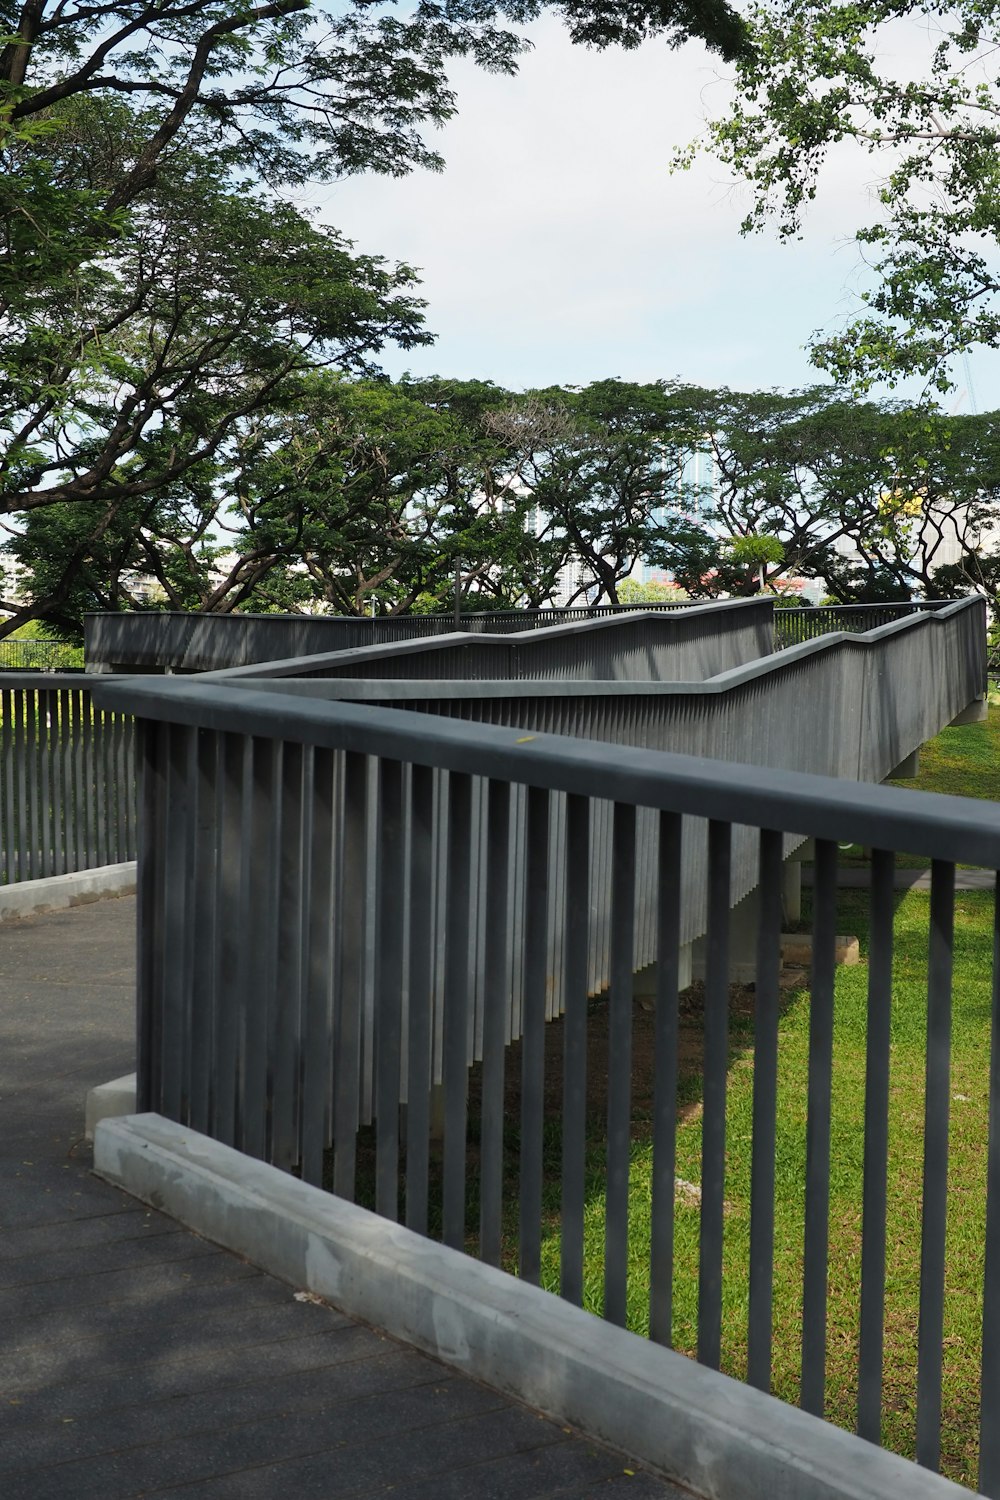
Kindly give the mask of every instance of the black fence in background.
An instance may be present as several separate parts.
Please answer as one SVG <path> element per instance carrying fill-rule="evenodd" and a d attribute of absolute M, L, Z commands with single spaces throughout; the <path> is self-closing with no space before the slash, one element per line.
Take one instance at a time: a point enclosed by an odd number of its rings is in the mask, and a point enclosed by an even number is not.
<path fill-rule="evenodd" d="M 95 707 L 91 695 L 93 680 L 74 674 L 0 673 L 0 885 L 95 868 L 136 858 L 133 723 L 129 712 Z"/>

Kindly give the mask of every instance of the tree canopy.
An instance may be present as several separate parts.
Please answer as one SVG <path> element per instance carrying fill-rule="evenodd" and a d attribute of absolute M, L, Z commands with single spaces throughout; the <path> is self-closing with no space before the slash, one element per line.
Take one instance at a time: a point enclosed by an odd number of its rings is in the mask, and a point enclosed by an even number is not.
<path fill-rule="evenodd" d="M 879 173 L 871 221 L 856 234 L 865 260 L 876 274 L 863 313 L 835 335 L 815 335 L 812 358 L 837 378 L 862 386 L 917 375 L 946 390 L 953 357 L 975 344 L 1000 346 L 1000 272 L 996 255 L 1000 226 L 1000 81 L 996 64 L 1000 8 L 993 0 L 882 0 L 876 5 L 859 5 L 847 0 L 758 0 L 746 12 L 753 47 L 736 62 L 736 100 L 728 113 L 710 125 L 704 144 L 754 186 L 755 200 L 743 227 L 751 231 L 773 220 L 782 238 L 797 236 L 809 204 L 822 189 L 822 171 L 831 153 L 852 145 Z"/>
<path fill-rule="evenodd" d="M 394 174 L 442 164 L 425 137 L 456 111 L 447 66 L 462 55 L 493 71 L 513 72 L 526 44 L 519 30 L 548 4 L 582 45 L 633 47 L 653 35 L 673 46 L 691 34 L 731 59 L 746 48 L 746 28 L 724 0 L 420 0 L 395 7 L 356 0 L 328 7 L 305 0 L 272 0 L 241 6 L 175 0 L 117 5 L 98 0 L 0 0 L 0 513 L 15 534 L 42 509 L 60 509 L 47 528 L 61 545 L 43 568 L 45 609 L 59 613 L 82 580 L 110 567 L 102 589 L 115 598 L 139 550 L 151 567 L 159 533 L 175 538 L 167 594 L 220 604 L 192 561 L 207 545 L 206 517 L 239 485 L 245 525 L 260 544 L 222 595 L 231 606 L 249 594 L 291 544 L 253 486 L 274 473 L 266 442 L 279 446 L 303 390 L 305 419 L 321 372 L 370 377 L 380 347 L 429 342 L 412 268 L 357 254 L 335 230 L 319 226 L 288 200 L 301 185 L 366 171 Z M 354 587 L 355 604 L 386 565 L 372 556 Z M 0 630 L 15 629 L 32 611 L 14 610 Z M 247 479 L 250 454 L 262 465 L 259 481 Z M 118 573 L 106 548 L 133 560 Z"/>
<path fill-rule="evenodd" d="M 267 411 L 241 412 L 215 457 L 180 466 L 168 487 L 32 508 L 7 548 L 23 575 L 30 603 L 21 614 L 76 638 L 86 610 L 146 607 L 211 610 L 322 610 L 351 614 L 452 609 L 456 574 L 460 576 L 463 609 L 510 608 L 564 602 L 625 602 L 634 597 L 636 562 L 646 561 L 692 598 L 752 594 L 791 579 L 818 579 L 842 603 L 994 588 L 1000 505 L 1000 416 L 948 416 L 935 408 L 890 401 L 858 402 L 827 386 L 789 393 L 707 390 L 678 383 L 599 381 L 583 388 L 512 392 L 488 382 L 439 379 L 391 381 L 314 369 L 289 378 Z"/>

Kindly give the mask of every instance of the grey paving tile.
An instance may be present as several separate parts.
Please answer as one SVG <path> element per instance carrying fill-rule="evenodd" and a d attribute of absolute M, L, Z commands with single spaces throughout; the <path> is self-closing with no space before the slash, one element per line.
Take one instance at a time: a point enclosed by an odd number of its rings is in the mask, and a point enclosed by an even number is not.
<path fill-rule="evenodd" d="M 2 1197 L 0 1197 L 0 1264 L 64 1249 L 71 1254 L 77 1254 L 90 1248 L 144 1235 L 176 1232 L 176 1223 L 163 1215 L 134 1202 L 130 1208 L 97 1204 L 97 1212 L 75 1215 L 57 1225 L 41 1224 L 26 1224 L 19 1227 L 5 1227 L 2 1221 Z"/>
<path fill-rule="evenodd" d="M 298 1423 L 313 1413 L 326 1425 L 328 1412 L 339 1407 L 338 1431 L 349 1404 L 372 1396 L 398 1395 L 424 1385 L 440 1385 L 445 1376 L 441 1367 L 411 1351 L 383 1344 L 369 1350 L 366 1358 L 254 1380 L 252 1365 L 244 1367 L 242 1385 L 238 1369 L 230 1370 L 228 1379 L 211 1389 L 114 1406 L 71 1420 L 59 1415 L 17 1430 L 8 1429 L 0 1453 L 0 1487 L 5 1493 L 10 1476 L 53 1464 L 68 1464 L 81 1458 L 114 1455 L 129 1449 L 181 1439 L 188 1444 L 203 1434 L 217 1434 L 229 1428 L 280 1422 L 294 1417 Z"/>
<path fill-rule="evenodd" d="M 222 1346 L 248 1346 L 269 1339 L 298 1337 L 348 1321 L 329 1309 L 294 1301 L 291 1289 L 264 1276 L 193 1290 L 184 1297 L 183 1309 L 153 1301 L 120 1305 L 115 1316 L 95 1317 L 94 1309 L 86 1326 L 68 1325 L 61 1338 L 24 1342 L 4 1349 L 3 1385 L 11 1395 L 26 1387 L 35 1388 L 43 1381 L 87 1380 L 117 1373 L 125 1379 L 130 1368 L 181 1350 L 196 1359 Z"/>
<path fill-rule="evenodd" d="M 265 1381 L 300 1371 L 320 1370 L 332 1365 L 376 1357 L 387 1347 L 398 1348 L 393 1342 L 367 1328 L 346 1322 L 316 1332 L 279 1337 L 267 1342 L 229 1342 L 220 1336 L 196 1354 L 187 1345 L 158 1355 L 152 1360 L 142 1354 L 133 1364 L 120 1365 L 111 1374 L 89 1374 L 87 1380 L 47 1378 L 34 1387 L 23 1386 L 3 1404 L 3 1425 L 6 1433 L 118 1410 L 143 1403 L 215 1390 L 222 1386 Z M 423 1360 L 427 1357 L 413 1353 L 413 1359 Z"/>
<path fill-rule="evenodd" d="M 279 1457 L 285 1460 L 321 1453 L 332 1466 L 350 1456 L 349 1467 L 357 1473 L 359 1464 L 379 1473 L 387 1461 L 391 1472 L 399 1475 L 396 1456 L 401 1447 L 409 1451 L 409 1465 L 434 1465 L 440 1446 L 455 1448 L 453 1433 L 473 1427 L 489 1436 L 489 1420 L 499 1420 L 501 1430 L 522 1432 L 535 1421 L 526 1414 L 504 1406 L 499 1396 L 466 1380 L 446 1378 L 438 1383 L 397 1390 L 390 1401 L 381 1395 L 337 1402 L 315 1411 L 289 1410 L 239 1425 L 187 1432 L 182 1438 L 4 1476 L 3 1500 L 62 1500 L 69 1494 L 76 1500 L 132 1495 L 261 1467 Z"/>
<path fill-rule="evenodd" d="M 276 1500 L 280 1497 L 293 1497 L 297 1500 L 345 1500 L 349 1497 L 385 1494 L 420 1477 L 445 1476 L 475 1455 L 482 1460 L 499 1459 L 539 1448 L 562 1437 L 560 1430 L 546 1420 L 513 1405 L 508 1404 L 464 1420 L 445 1421 L 433 1426 L 393 1432 L 391 1442 L 380 1437 L 335 1448 L 316 1448 L 310 1453 L 234 1470 L 201 1483 L 145 1492 L 162 1500 Z M 133 1491 L 117 1490 L 108 1494 L 108 1500 L 122 1500 Z M 37 1500 L 48 1500 L 48 1491 L 40 1492 Z"/>
<path fill-rule="evenodd" d="M 95 1275 L 85 1275 L 74 1281 L 58 1280 L 0 1292 L 0 1345 L 15 1348 L 27 1341 L 35 1342 L 66 1337 L 70 1330 L 82 1331 L 106 1324 L 109 1318 L 116 1317 L 123 1304 L 161 1302 L 180 1294 L 189 1295 L 192 1290 L 262 1277 L 260 1270 L 217 1249 L 213 1254 L 188 1260 L 142 1266 Z"/>
<path fill-rule="evenodd" d="M 82 1248 L 76 1245 L 71 1248 L 54 1244 L 63 1237 L 53 1232 L 51 1237 L 52 1249 L 0 1260 L 0 1299 L 14 1288 L 22 1290 L 42 1284 L 85 1280 L 114 1272 L 184 1262 L 220 1254 L 217 1247 L 176 1226 L 171 1230 L 139 1230 L 131 1235 Z"/>
<path fill-rule="evenodd" d="M 620 1474 L 624 1461 L 617 1455 L 576 1435 L 566 1436 L 563 1429 L 554 1426 L 554 1440 L 544 1446 L 482 1461 L 477 1452 L 468 1452 L 465 1463 L 450 1472 L 396 1485 L 392 1491 L 392 1500 L 467 1500 L 474 1495 L 478 1500 L 548 1500 L 549 1496 L 592 1493 L 598 1484 Z"/>

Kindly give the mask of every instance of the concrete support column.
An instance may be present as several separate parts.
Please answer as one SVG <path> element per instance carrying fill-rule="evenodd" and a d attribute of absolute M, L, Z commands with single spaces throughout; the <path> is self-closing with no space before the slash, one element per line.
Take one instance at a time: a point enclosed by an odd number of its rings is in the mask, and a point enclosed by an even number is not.
<path fill-rule="evenodd" d="M 786 926 L 799 922 L 801 918 L 802 861 L 792 856 L 784 863 L 783 870 L 782 899 L 783 919 Z"/>
<path fill-rule="evenodd" d="M 730 910 L 729 949 L 729 977 L 731 983 L 751 983 L 756 977 L 757 948 L 759 921 L 759 891 L 755 889 Z M 693 946 L 693 977 L 702 981 L 705 977 L 707 938 L 703 936 L 695 940 Z"/>
<path fill-rule="evenodd" d="M 919 774 L 919 760 L 920 746 L 901 761 L 889 774 L 889 779 L 913 779 Z"/>
<path fill-rule="evenodd" d="M 651 1008 L 656 999 L 658 966 L 653 964 L 633 974 L 633 1000 L 646 1004 L 647 1008 Z M 692 956 L 693 944 L 683 944 L 679 951 L 679 970 L 678 989 L 683 990 L 692 983 Z"/>

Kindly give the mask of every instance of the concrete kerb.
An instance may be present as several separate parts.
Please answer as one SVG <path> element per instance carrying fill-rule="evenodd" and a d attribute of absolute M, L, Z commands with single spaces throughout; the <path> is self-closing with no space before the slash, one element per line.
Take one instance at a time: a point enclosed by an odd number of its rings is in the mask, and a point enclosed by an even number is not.
<path fill-rule="evenodd" d="M 912 1500 L 967 1500 L 968 1491 L 794 1408 L 592 1316 L 536 1288 L 426 1239 L 153 1113 L 101 1121 L 95 1133 L 95 1168 L 101 1176 L 293 1285 L 316 1293 L 346 1312 L 474 1377 L 633 1456 L 706 1500 L 882 1500 L 897 1495 Z"/>
<path fill-rule="evenodd" d="M 136 889 L 136 863 L 132 861 L 76 872 L 0 886 L 0 922 L 68 908 L 107 898 L 133 894 Z"/>
<path fill-rule="evenodd" d="M 136 1109 L 137 1085 L 136 1073 L 132 1072 L 88 1091 L 86 1098 L 85 1115 L 85 1140 L 93 1141 L 96 1127 L 101 1120 L 120 1117 L 134 1114 Z"/>

